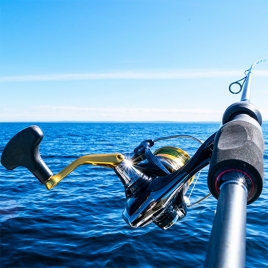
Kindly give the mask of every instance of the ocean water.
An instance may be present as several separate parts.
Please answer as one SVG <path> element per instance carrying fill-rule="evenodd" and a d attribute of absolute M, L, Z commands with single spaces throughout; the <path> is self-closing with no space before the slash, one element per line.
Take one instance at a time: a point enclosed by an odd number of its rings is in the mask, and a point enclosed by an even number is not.
<path fill-rule="evenodd" d="M 203 267 L 214 217 L 217 201 L 212 197 L 189 209 L 186 217 L 165 232 L 152 223 L 144 228 L 131 229 L 122 218 L 122 212 L 125 206 L 125 197 L 122 184 L 112 169 L 84 165 L 79 167 L 49 192 L 27 169 L 21 167 L 9 172 L 0 164 L 0 177 L 1 267 L 25 267 L 29 268 L 48 267 Z M 142 140 L 177 134 L 188 134 L 203 140 L 218 130 L 220 124 L 214 123 L 86 123 L 35 123 L 42 129 L 44 136 L 40 146 L 41 156 L 53 173 L 57 173 L 78 157 L 88 154 L 120 152 L 124 154 L 132 151 Z M 265 181 L 263 192 L 256 202 L 247 207 L 246 267 L 268 267 L 268 151 L 268 124 L 264 123 L 263 128 L 266 148 L 264 157 Z M 9 139 L 19 131 L 33 123 L 0 123 L 0 156 Z M 192 140 L 174 139 L 157 143 L 153 148 L 170 145 L 182 148 L 192 156 L 200 144 Z M 207 167 L 202 171 L 190 198 L 193 203 L 208 193 L 207 182 Z"/>

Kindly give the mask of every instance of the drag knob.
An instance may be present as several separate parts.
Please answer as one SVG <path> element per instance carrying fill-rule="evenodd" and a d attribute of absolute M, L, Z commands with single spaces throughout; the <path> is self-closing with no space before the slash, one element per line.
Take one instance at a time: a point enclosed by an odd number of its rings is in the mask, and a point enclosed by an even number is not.
<path fill-rule="evenodd" d="M 1 159 L 1 163 L 7 170 L 12 170 L 19 166 L 26 167 L 40 182 L 44 184 L 52 175 L 52 173 L 42 159 L 40 155 L 39 149 L 39 145 L 43 137 L 43 134 L 41 130 L 38 126 L 31 126 L 24 129 L 15 135 L 7 144 L 3 151 Z"/>

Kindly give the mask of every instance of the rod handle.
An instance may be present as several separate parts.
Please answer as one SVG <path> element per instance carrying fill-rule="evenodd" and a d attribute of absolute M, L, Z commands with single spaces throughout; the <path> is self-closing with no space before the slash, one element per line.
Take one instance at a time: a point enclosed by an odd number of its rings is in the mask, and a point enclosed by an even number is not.
<path fill-rule="evenodd" d="M 246 179 L 246 183 L 248 190 L 248 204 L 252 203 L 258 198 L 262 191 L 264 178 L 264 164 L 263 160 L 264 150 L 264 143 L 262 131 L 260 125 L 253 118 L 246 114 L 238 115 L 231 121 L 222 126 L 215 136 L 214 145 L 208 176 L 208 187 L 215 198 L 218 198 L 223 181 L 223 177 L 225 173 L 230 171 L 235 172 L 238 174 L 243 174 Z"/>

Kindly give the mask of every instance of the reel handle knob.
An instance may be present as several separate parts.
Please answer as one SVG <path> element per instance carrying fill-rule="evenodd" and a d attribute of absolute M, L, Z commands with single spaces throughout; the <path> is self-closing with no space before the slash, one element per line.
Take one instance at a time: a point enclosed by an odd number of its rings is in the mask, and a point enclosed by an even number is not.
<path fill-rule="evenodd" d="M 1 162 L 4 167 L 9 170 L 12 170 L 19 166 L 26 167 L 39 181 L 44 184 L 53 174 L 41 158 L 39 150 L 39 145 L 43 137 L 43 134 L 41 130 L 38 126 L 31 126 L 24 129 L 15 135 L 7 144 L 2 153 Z"/>

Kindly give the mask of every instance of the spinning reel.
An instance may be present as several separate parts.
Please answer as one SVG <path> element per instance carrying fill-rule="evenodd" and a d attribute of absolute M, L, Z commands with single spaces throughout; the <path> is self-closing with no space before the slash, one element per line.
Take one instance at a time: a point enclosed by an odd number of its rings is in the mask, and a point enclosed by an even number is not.
<path fill-rule="evenodd" d="M 20 166 L 25 167 L 49 190 L 56 186 L 60 181 L 80 165 L 88 164 L 111 168 L 113 169 L 121 181 L 124 187 L 126 198 L 126 207 L 123 212 L 123 219 L 132 227 L 141 227 L 153 222 L 162 229 L 167 229 L 187 214 L 187 208 L 184 197 L 190 185 L 194 178 L 194 174 L 209 163 L 211 155 L 213 137 L 203 144 L 192 158 L 182 149 L 168 146 L 162 147 L 152 153 L 151 148 L 157 141 L 173 138 L 190 138 L 202 143 L 201 141 L 191 136 L 185 135 L 179 135 L 161 138 L 154 140 L 145 140 L 130 154 L 126 157 L 120 153 L 87 155 L 78 158 L 57 174 L 53 175 L 50 170 L 42 159 L 39 152 L 39 146 L 43 136 L 41 129 L 37 126 L 31 126 L 19 132 L 9 141 L 4 150 L 2 155 L 1 162 L 5 168 L 10 170 Z"/>

